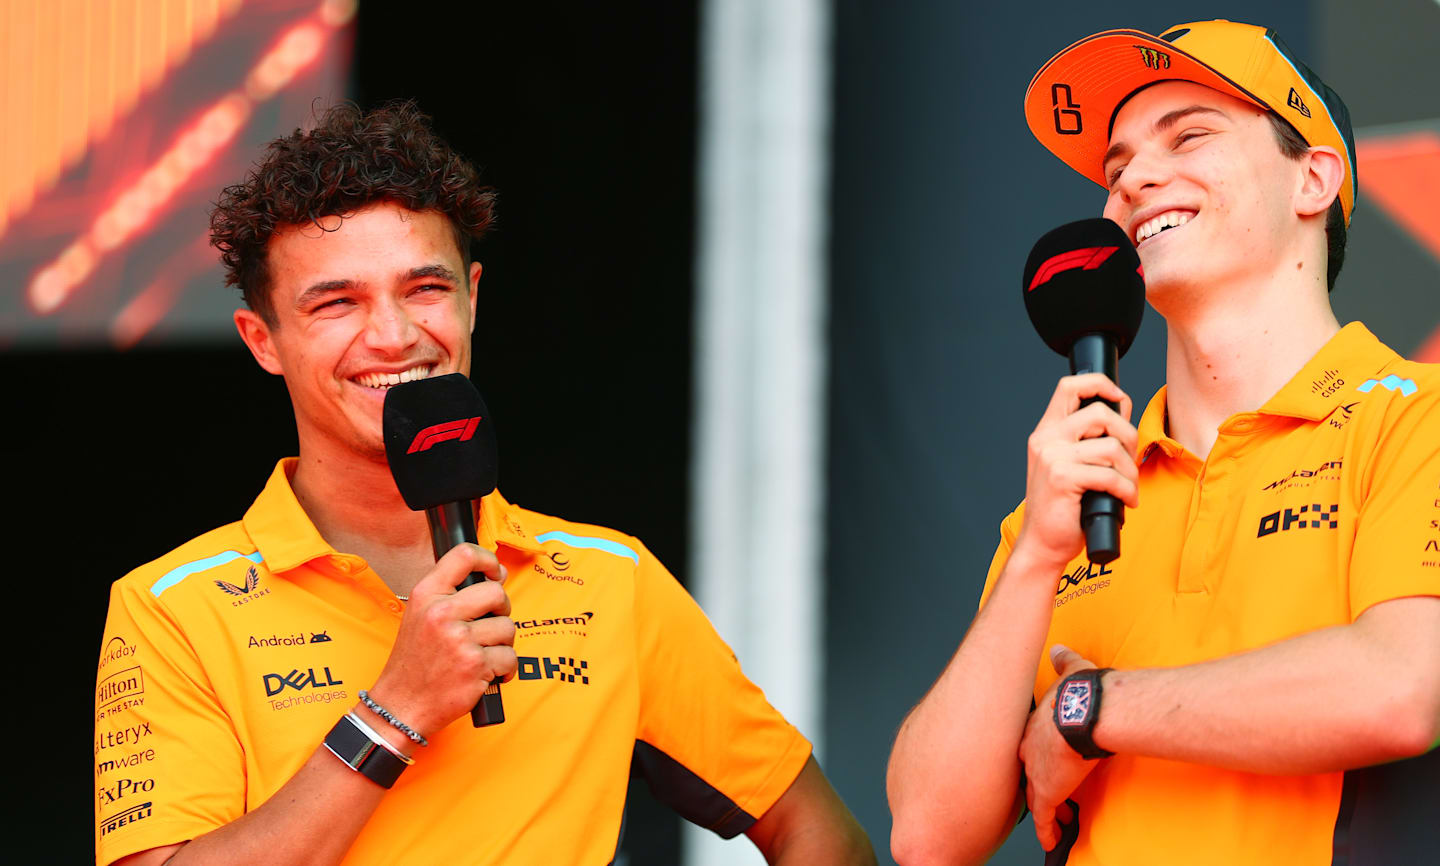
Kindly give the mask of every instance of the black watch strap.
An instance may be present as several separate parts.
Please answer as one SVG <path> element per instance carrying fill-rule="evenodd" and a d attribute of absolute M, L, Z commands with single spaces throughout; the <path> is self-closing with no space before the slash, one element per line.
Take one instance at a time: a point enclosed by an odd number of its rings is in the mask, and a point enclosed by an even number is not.
<path fill-rule="evenodd" d="M 382 745 L 375 742 L 349 714 L 341 717 L 325 737 L 324 746 L 354 770 L 387 789 L 391 788 L 406 767 L 407 762 Z"/>
<path fill-rule="evenodd" d="M 1053 717 L 1055 725 L 1070 746 L 1085 759 L 1090 760 L 1111 757 L 1114 753 L 1099 747 L 1094 741 L 1093 734 L 1100 710 L 1102 696 L 1101 675 L 1111 670 L 1107 668 L 1080 671 L 1065 677 L 1058 686 L 1054 702 Z"/>

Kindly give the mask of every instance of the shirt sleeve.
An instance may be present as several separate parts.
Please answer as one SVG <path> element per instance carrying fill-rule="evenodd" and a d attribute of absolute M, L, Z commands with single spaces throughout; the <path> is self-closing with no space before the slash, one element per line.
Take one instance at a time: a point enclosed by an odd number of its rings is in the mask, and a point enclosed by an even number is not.
<path fill-rule="evenodd" d="M 124 579 L 113 584 L 97 676 L 95 707 L 95 839 L 97 863 L 101 866 L 138 851 L 188 841 L 243 815 L 245 806 L 245 763 L 236 733 L 182 629 L 144 584 Z"/>
<path fill-rule="evenodd" d="M 988 571 L 978 608 L 982 608 L 993 590 L 999 575 L 1007 563 L 1017 537 L 1023 519 L 1024 503 L 1022 502 L 1015 510 L 1002 520 L 1000 527 L 1000 539 Z"/>
<path fill-rule="evenodd" d="M 634 759 L 656 796 L 685 818 L 728 839 L 745 831 L 781 797 L 802 770 L 811 752 L 810 743 L 769 704 L 761 690 L 744 675 L 734 655 L 693 599 L 643 545 L 634 589 L 640 686 L 640 715 Z"/>
<path fill-rule="evenodd" d="M 1384 601 L 1407 596 L 1440 596 L 1440 393 L 1435 393 L 1440 381 L 1430 376 L 1418 394 L 1406 396 L 1397 391 L 1390 399 L 1386 421 L 1361 480 L 1363 488 L 1350 570 L 1350 602 L 1352 618 L 1357 618 L 1371 606 Z"/>

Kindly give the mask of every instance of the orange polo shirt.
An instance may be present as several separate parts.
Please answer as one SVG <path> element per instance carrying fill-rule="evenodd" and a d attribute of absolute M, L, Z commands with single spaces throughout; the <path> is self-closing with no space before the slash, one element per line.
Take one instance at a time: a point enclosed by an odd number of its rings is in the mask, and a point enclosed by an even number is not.
<path fill-rule="evenodd" d="M 632 757 L 659 797 L 686 817 L 727 837 L 743 832 L 783 794 L 810 756 L 810 744 L 769 705 L 691 598 L 638 540 L 606 528 L 571 523 L 511 505 L 497 492 L 482 500 L 477 535 L 506 565 L 519 660 L 518 677 L 503 687 L 506 722 L 477 730 L 466 715 L 434 735 L 384 798 L 343 862 L 347 864 L 605 864 L 615 856 Z M 301 509 L 288 482 L 294 461 L 282 461 L 243 520 L 203 535 L 114 583 L 97 678 L 95 709 L 96 862 L 104 864 L 136 851 L 189 840 L 240 817 L 269 799 L 317 749 L 326 733 L 378 676 L 395 638 L 404 607 L 364 560 L 330 548 Z"/>
<path fill-rule="evenodd" d="M 1064 643 L 1101 667 L 1138 668 L 1188 665 L 1248 650 L 1325 627 L 1351 623 L 1372 605 L 1402 596 L 1440 596 L 1440 365 L 1406 362 L 1356 322 L 1345 327 L 1262 408 L 1227 418 L 1209 456 L 1203 461 L 1165 435 L 1166 390 L 1160 389 L 1139 422 L 1140 507 L 1127 512 L 1119 559 L 1102 568 L 1078 556 L 1059 579 L 1046 647 Z M 1101 761 L 1072 797 L 1080 804 L 1081 826 L 1070 864 L 1313 864 L 1339 862 L 1412 862 L 1385 857 L 1415 831 L 1414 803 L 1375 808 L 1376 797 L 1409 786 L 1420 804 L 1440 802 L 1440 770 L 1434 753 L 1379 770 L 1302 776 L 1266 776 L 1123 754 Z M 987 597 L 1020 530 L 1024 505 L 1006 518 L 985 589 Z M 1037 702 L 1057 677 L 1042 658 L 1034 688 Z M 1388 774 L 1377 796 L 1376 772 Z"/>

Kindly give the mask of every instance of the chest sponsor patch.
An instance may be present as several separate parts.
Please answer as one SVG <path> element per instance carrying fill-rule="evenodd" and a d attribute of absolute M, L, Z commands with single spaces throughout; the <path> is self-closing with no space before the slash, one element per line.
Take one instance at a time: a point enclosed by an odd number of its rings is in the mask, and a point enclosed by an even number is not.
<path fill-rule="evenodd" d="M 1115 573 L 1108 563 L 1103 565 L 1087 562 L 1079 565 L 1066 574 L 1062 574 L 1057 585 L 1055 607 L 1058 608 L 1072 601 L 1108 588 L 1111 583 L 1111 576 Z"/>
<path fill-rule="evenodd" d="M 1286 531 L 1304 529 L 1339 529 L 1339 504 L 1324 505 L 1311 503 L 1294 508 L 1285 508 L 1260 517 L 1256 538 L 1260 538 Z"/>

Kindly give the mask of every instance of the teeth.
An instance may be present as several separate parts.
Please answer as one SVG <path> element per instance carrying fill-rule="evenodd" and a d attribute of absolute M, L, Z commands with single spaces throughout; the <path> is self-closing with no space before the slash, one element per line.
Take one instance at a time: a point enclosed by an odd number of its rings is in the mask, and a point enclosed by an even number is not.
<path fill-rule="evenodd" d="M 357 383 L 365 387 L 381 389 L 408 382 L 426 378 L 431 374 L 434 367 L 428 365 L 410 368 L 398 373 L 369 373 L 358 376 L 354 379 Z"/>
<path fill-rule="evenodd" d="M 1182 211 L 1169 211 L 1155 217 L 1140 226 L 1136 233 L 1136 243 L 1143 241 L 1167 228 L 1183 226 L 1192 218 L 1192 214 Z"/>

